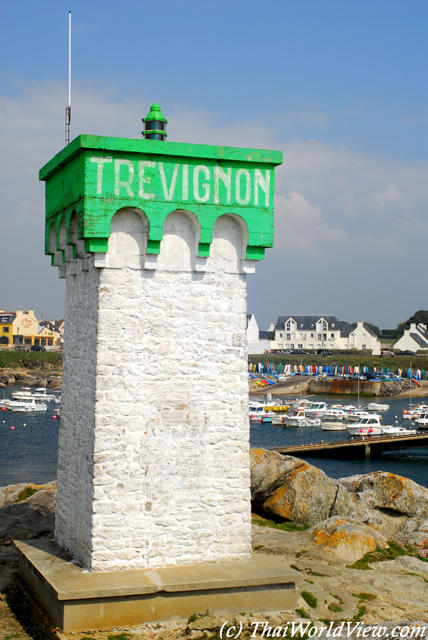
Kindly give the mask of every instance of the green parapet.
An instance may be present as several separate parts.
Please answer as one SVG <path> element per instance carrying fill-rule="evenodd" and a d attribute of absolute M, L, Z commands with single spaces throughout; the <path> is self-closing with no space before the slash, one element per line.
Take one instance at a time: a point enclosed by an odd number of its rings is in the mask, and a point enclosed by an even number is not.
<path fill-rule="evenodd" d="M 203 257 L 209 257 L 210 253 L 210 243 L 204 243 L 200 242 L 198 246 L 198 256 Z"/>
<path fill-rule="evenodd" d="M 265 248 L 273 246 L 273 206 L 275 181 L 274 168 L 282 162 L 282 152 L 276 151 L 134 139 L 80 135 L 46 164 L 40 171 L 40 180 L 46 181 L 46 253 L 50 253 L 49 240 L 51 224 L 56 224 L 57 236 L 60 225 L 65 223 L 67 242 L 70 245 L 70 221 L 74 212 L 78 219 L 78 238 L 85 241 L 86 252 L 107 252 L 112 217 L 120 209 L 127 207 L 139 209 L 147 218 L 149 224 L 148 253 L 159 254 L 165 218 L 173 211 L 186 210 L 197 218 L 200 228 L 199 257 L 209 257 L 215 222 L 221 215 L 236 215 L 246 223 L 248 230 L 247 259 L 263 260 Z"/>

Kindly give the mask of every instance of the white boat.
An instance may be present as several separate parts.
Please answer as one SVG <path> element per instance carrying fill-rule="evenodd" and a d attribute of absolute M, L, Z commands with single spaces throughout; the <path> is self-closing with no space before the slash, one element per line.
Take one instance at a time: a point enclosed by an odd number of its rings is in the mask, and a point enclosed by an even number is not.
<path fill-rule="evenodd" d="M 369 403 L 367 406 L 367 410 L 370 411 L 387 411 L 389 410 L 389 406 L 388 404 L 374 403 Z"/>
<path fill-rule="evenodd" d="M 382 428 L 382 435 L 414 435 L 418 433 L 417 429 L 407 429 L 401 426 L 397 425 L 395 426 L 390 426 Z"/>
<path fill-rule="evenodd" d="M 285 426 L 295 427 L 314 426 L 321 426 L 321 419 L 312 417 L 307 415 L 305 411 L 295 410 L 291 416 L 284 416 L 284 422 Z"/>
<path fill-rule="evenodd" d="M 428 413 L 422 413 L 415 421 L 415 423 L 419 426 L 417 427 L 422 430 L 428 429 Z"/>
<path fill-rule="evenodd" d="M 47 394 L 46 388 L 37 388 L 32 392 L 30 387 L 21 387 L 20 391 L 12 393 L 11 395 L 14 400 L 19 400 L 23 399 L 28 398 L 40 399 L 44 401 L 50 401 L 55 400 L 56 396 L 52 394 Z"/>
<path fill-rule="evenodd" d="M 57 397 L 55 397 L 54 400 L 55 404 L 60 405 L 61 403 L 61 396 Z"/>
<path fill-rule="evenodd" d="M 48 394 L 46 388 L 42 387 L 43 388 L 36 388 L 34 392 L 30 395 L 36 399 L 41 399 L 45 401 L 50 401 L 54 400 L 56 396 L 53 394 Z"/>
<path fill-rule="evenodd" d="M 31 388 L 29 387 L 21 387 L 19 391 L 11 393 L 11 397 L 14 399 L 19 400 L 23 398 L 27 398 L 31 397 Z"/>
<path fill-rule="evenodd" d="M 358 422 L 360 419 L 365 418 L 370 418 L 372 417 L 381 420 L 383 416 L 376 414 L 374 414 L 363 409 L 358 409 L 358 410 L 350 412 L 348 415 L 348 421 L 351 422 Z"/>
<path fill-rule="evenodd" d="M 332 422 L 330 423 L 326 422 L 322 424 L 322 430 L 325 431 L 343 431 L 348 429 L 347 425 L 343 423 L 337 422 Z"/>
<path fill-rule="evenodd" d="M 417 420 L 422 414 L 427 413 L 428 413 L 428 405 L 424 404 L 420 404 L 413 407 L 414 408 L 409 408 L 409 410 L 404 410 L 403 413 L 403 420 Z"/>
<path fill-rule="evenodd" d="M 251 422 L 267 422 L 271 423 L 272 419 L 266 412 L 263 404 L 255 402 L 252 402 L 249 406 L 249 418 Z"/>
<path fill-rule="evenodd" d="M 323 421 L 328 422 L 338 422 L 346 420 L 348 417 L 348 413 L 341 408 L 340 409 L 336 408 L 331 408 L 324 412 Z"/>
<path fill-rule="evenodd" d="M 379 417 L 375 416 L 370 416 L 368 417 L 363 417 L 354 425 L 347 427 L 348 433 L 352 436 L 382 435 L 382 427 L 380 423 Z"/>
<path fill-rule="evenodd" d="M 11 411 L 16 412 L 38 412 L 47 410 L 47 405 L 43 403 L 37 403 L 34 398 L 23 398 L 19 400 L 10 401 L 8 407 Z"/>
<path fill-rule="evenodd" d="M 328 409 L 328 404 L 325 402 L 313 402 L 310 407 L 306 410 L 306 414 L 307 416 L 312 418 L 313 417 L 321 418 Z"/>

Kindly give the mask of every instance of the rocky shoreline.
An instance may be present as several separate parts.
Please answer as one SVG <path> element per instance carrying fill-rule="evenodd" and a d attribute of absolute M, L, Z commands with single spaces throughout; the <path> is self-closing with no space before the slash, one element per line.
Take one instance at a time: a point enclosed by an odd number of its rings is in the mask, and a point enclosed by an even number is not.
<path fill-rule="evenodd" d="M 12 368 L 9 367 L 0 369 L 0 387 L 4 388 L 15 385 L 26 386 L 47 387 L 53 389 L 60 388 L 62 383 L 62 372 L 58 372 L 51 370 L 54 368 L 46 362 L 46 366 L 42 369 Z"/>
<path fill-rule="evenodd" d="M 315 467 L 300 459 L 261 449 L 253 449 L 252 454 L 253 553 L 259 556 L 275 555 L 279 565 L 295 570 L 299 581 L 300 596 L 296 610 L 262 615 L 241 612 L 233 621 L 196 611 L 186 624 L 142 625 L 136 628 L 100 632 L 91 630 L 80 634 L 65 634 L 52 628 L 39 637 L 61 640 L 153 639 L 202 638 L 218 640 L 220 628 L 224 623 L 242 625 L 242 638 L 260 637 L 264 627 L 283 628 L 293 621 L 309 622 L 319 629 L 329 623 L 337 630 L 343 621 L 368 625 L 428 625 L 428 490 L 412 481 L 390 473 L 380 472 L 334 480 Z M 0 637 L 35 638 L 22 628 L 7 603 L 13 604 L 12 577 L 17 568 L 17 554 L 12 544 L 13 539 L 53 537 L 56 485 L 52 482 L 41 486 L 23 484 L 0 488 L 0 590 L 9 589 L 9 596 L 0 597 Z M 258 621 L 260 634 L 252 635 Z"/>

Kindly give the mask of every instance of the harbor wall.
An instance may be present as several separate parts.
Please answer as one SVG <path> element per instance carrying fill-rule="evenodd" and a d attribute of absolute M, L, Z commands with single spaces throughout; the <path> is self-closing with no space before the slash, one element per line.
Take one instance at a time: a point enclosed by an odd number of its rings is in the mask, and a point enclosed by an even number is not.
<path fill-rule="evenodd" d="M 380 394 L 381 382 L 373 382 L 369 381 L 365 382 L 350 381 L 342 380 L 312 380 L 310 384 L 310 392 L 314 394 L 325 395 L 331 395 L 372 396 L 379 396 Z"/>

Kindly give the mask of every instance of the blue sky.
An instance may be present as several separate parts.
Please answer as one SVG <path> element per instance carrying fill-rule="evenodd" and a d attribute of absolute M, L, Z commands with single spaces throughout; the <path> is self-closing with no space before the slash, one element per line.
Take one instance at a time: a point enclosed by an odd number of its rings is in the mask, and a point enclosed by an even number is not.
<path fill-rule="evenodd" d="M 149 105 L 156 100 L 169 120 L 169 140 L 283 149 L 284 163 L 277 173 L 276 244 L 248 281 L 249 310 L 255 313 L 261 327 L 266 328 L 281 313 L 331 313 L 350 321 L 364 320 L 389 328 L 427 305 L 423 273 L 428 235 L 427 140 L 428 115 L 427 64 L 428 4 L 424 1 L 342 0 L 245 1 L 159 0 L 155 3 L 79 1 L 30 3 L 24 0 L 18 3 L 0 2 L 0 51 L 2 164 L 5 168 L 0 179 L 2 233 L 0 259 L 10 274 L 2 288 L 2 308 L 33 307 L 45 316 L 62 316 L 64 285 L 43 255 L 43 186 L 37 183 L 37 170 L 64 145 L 64 111 L 67 100 L 68 9 L 72 11 L 73 37 L 73 76 L 72 137 L 84 133 L 137 137 Z M 14 267 L 17 251 L 23 259 Z"/>

